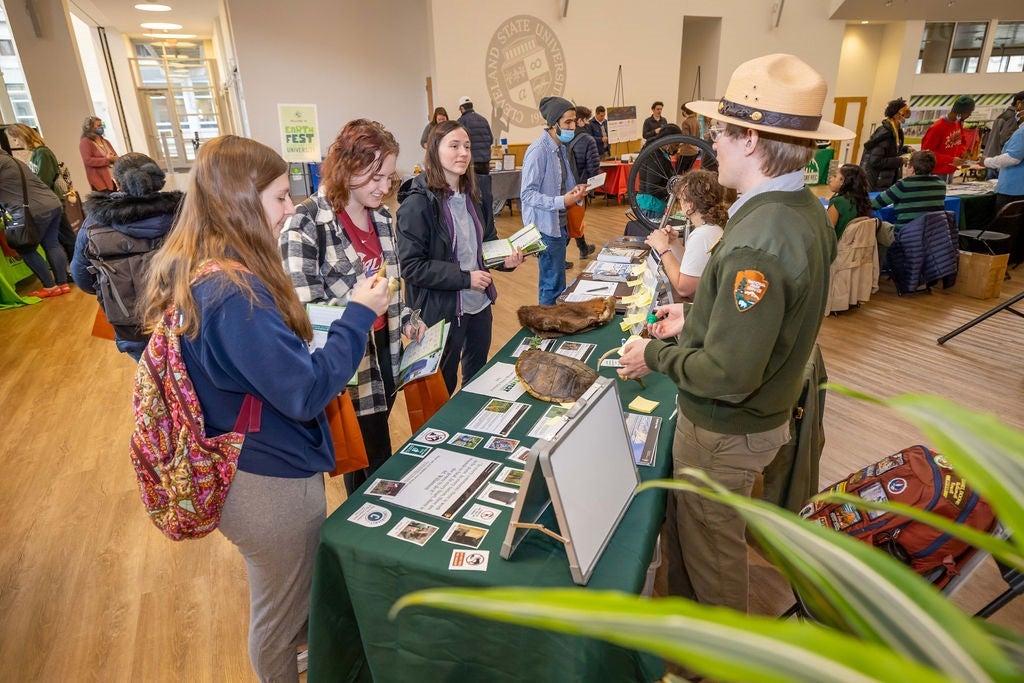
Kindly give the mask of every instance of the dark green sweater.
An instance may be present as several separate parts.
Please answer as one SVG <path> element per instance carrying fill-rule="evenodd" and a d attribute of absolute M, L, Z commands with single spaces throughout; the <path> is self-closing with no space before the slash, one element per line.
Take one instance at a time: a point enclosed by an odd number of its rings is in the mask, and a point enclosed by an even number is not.
<path fill-rule="evenodd" d="M 771 429 L 787 422 L 800 393 L 803 373 L 823 318 L 829 289 L 829 267 L 836 254 L 836 238 L 819 200 L 807 188 L 796 192 L 770 191 L 751 198 L 729 221 L 706 266 L 677 344 L 654 340 L 646 346 L 645 359 L 647 366 L 670 377 L 679 388 L 679 409 L 694 425 L 723 434 L 750 434 Z M 755 296 L 757 282 L 768 285 Z"/>

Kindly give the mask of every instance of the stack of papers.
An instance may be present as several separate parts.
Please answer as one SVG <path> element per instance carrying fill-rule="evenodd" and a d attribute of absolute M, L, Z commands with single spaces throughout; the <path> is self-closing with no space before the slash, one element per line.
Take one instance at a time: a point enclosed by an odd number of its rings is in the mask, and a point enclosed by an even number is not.
<path fill-rule="evenodd" d="M 631 280 L 635 277 L 639 277 L 647 265 L 641 264 L 619 263 L 596 261 L 590 262 L 584 270 L 585 273 L 590 273 L 594 280 L 598 280 L 620 282 L 627 282 Z"/>
<path fill-rule="evenodd" d="M 508 238 L 489 241 L 482 244 L 482 254 L 485 265 L 489 267 L 500 265 L 507 257 L 512 255 L 517 247 L 521 249 L 525 255 L 536 254 L 545 249 L 540 232 L 533 224 L 529 224 Z"/>
<path fill-rule="evenodd" d="M 619 246 L 604 246 L 595 259 L 600 262 L 623 264 L 633 264 L 642 263 L 646 256 L 648 249 Z"/>

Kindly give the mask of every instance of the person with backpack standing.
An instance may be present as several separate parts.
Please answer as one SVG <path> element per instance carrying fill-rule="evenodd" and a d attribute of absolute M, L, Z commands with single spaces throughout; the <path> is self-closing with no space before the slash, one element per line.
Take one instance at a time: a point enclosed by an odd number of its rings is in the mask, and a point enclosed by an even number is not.
<path fill-rule="evenodd" d="M 101 118 L 93 116 L 89 116 L 84 120 L 80 142 L 80 152 L 90 186 L 93 191 L 116 190 L 111 173 L 111 169 L 118 156 L 110 142 L 103 136 L 105 129 Z"/>
<path fill-rule="evenodd" d="M 280 240 L 281 256 L 300 302 L 345 306 L 357 282 L 373 277 L 382 269 L 391 277 L 401 277 L 391 214 L 383 202 L 393 191 L 399 144 L 381 124 L 363 118 L 346 123 L 334 141 L 322 165 L 322 181 L 317 193 L 299 204 L 294 215 L 286 221 Z M 413 322 L 411 309 L 404 305 L 398 290 L 392 296 L 385 314 L 376 319 L 372 333 L 364 343 L 364 354 L 354 386 L 349 387 L 368 459 L 368 467 L 344 475 L 346 490 L 350 495 L 376 471 L 392 454 L 388 419 L 395 400 L 396 381 L 402 350 L 401 335 L 418 340 L 426 326 Z"/>
<path fill-rule="evenodd" d="M 68 193 L 73 190 L 65 178 L 70 178 L 66 168 L 56 157 L 36 130 L 24 124 L 16 123 L 8 126 L 7 133 L 13 144 L 19 144 L 31 152 L 29 167 L 55 194 L 62 203 L 61 221 L 58 234 L 58 240 L 64 250 L 69 263 L 73 255 L 75 240 L 75 233 L 67 217 Z M 67 189 L 60 187 L 62 182 Z"/>
<path fill-rule="evenodd" d="M 70 287 L 67 283 L 67 262 L 65 253 L 59 243 L 59 231 L 62 205 L 53 192 L 33 173 L 28 165 L 13 156 L 9 140 L 4 129 L 0 129 L 0 145 L 3 151 L 0 155 L 0 210 L 26 205 L 33 218 L 39 242 L 17 250 L 24 262 L 40 281 L 42 287 L 27 294 L 34 297 L 45 298 L 58 296 L 70 292 Z M 46 260 L 36 251 L 41 243 L 46 254 Z"/>
<path fill-rule="evenodd" d="M 77 237 L 70 271 L 75 282 L 84 292 L 96 294 L 104 314 L 113 327 L 117 349 L 138 362 L 150 336 L 142 330 L 135 306 L 143 291 L 151 259 L 171 229 L 182 197 L 182 192 L 162 192 L 166 175 L 153 159 L 141 153 L 127 153 L 114 164 L 114 175 L 120 190 L 113 192 L 94 192 L 85 201 L 87 216 Z"/>
<path fill-rule="evenodd" d="M 200 148 L 188 182 L 178 221 L 153 259 L 140 311 L 145 329 L 152 331 L 163 322 L 170 307 L 176 308 L 183 363 L 200 402 L 208 437 L 232 432 L 248 395 L 262 403 L 258 426 L 247 431 L 238 456 L 236 472 L 222 510 L 218 529 L 239 549 L 246 562 L 250 590 L 249 655 L 258 680 L 292 683 L 298 680 L 297 647 L 305 643 L 313 564 L 326 507 L 323 473 L 334 469 L 333 443 L 323 408 L 342 390 L 359 365 L 373 321 L 387 309 L 390 294 L 386 279 L 363 279 L 355 285 L 343 315 L 332 323 L 324 347 L 311 353 L 312 326 L 281 263 L 278 240 L 284 219 L 293 213 L 286 162 L 271 148 L 249 139 L 229 135 L 213 139 Z"/>
<path fill-rule="evenodd" d="M 576 180 L 584 183 L 598 173 L 600 166 L 600 157 L 596 140 L 589 132 L 588 121 L 591 115 L 591 110 L 584 106 L 576 106 L 576 127 L 574 137 L 567 147 L 569 162 Z M 580 260 L 586 259 L 596 250 L 596 246 L 586 243 L 584 217 L 586 206 L 585 202 L 581 205 L 568 206 L 567 227 L 570 238 L 574 239 L 580 253 Z"/>

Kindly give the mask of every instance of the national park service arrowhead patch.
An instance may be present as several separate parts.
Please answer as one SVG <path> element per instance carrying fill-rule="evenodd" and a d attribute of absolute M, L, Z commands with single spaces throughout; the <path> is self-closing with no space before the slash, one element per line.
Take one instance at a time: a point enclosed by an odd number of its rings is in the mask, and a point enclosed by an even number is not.
<path fill-rule="evenodd" d="M 768 282 L 763 273 L 756 270 L 742 270 L 737 272 L 735 279 L 734 292 L 737 310 L 743 312 L 749 310 L 762 300 L 768 288 Z"/>

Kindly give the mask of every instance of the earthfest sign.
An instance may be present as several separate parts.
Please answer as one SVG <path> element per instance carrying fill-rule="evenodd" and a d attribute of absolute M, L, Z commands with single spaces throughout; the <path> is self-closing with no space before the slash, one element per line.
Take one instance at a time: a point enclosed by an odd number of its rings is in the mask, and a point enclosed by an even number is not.
<path fill-rule="evenodd" d="M 540 100 L 547 96 L 564 96 L 566 80 L 566 63 L 564 51 L 554 31 L 540 19 L 529 15 L 518 15 L 504 21 L 493 35 L 488 48 L 486 60 L 486 83 L 492 106 L 491 124 L 497 138 L 512 126 L 523 128 L 539 127 L 545 124 L 538 110 Z"/>

